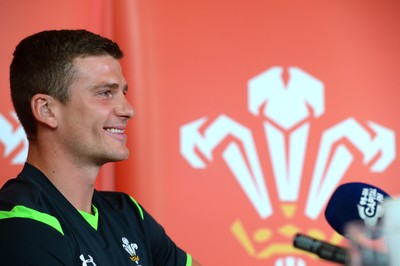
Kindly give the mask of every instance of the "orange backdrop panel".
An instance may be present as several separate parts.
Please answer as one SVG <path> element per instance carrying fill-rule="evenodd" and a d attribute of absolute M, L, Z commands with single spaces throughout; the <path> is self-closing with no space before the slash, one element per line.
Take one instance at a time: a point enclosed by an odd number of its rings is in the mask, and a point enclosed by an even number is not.
<path fill-rule="evenodd" d="M 0 83 L 2 94 L 0 98 L 0 123 L 3 122 L 0 126 L 0 154 L 0 167 L 1 171 L 0 184 L 2 184 L 8 179 L 15 176 L 22 169 L 21 160 L 15 160 L 22 154 L 26 154 L 27 150 L 27 143 L 23 141 L 24 137 L 21 135 L 22 129 L 12 114 L 13 109 L 10 97 L 8 75 L 13 51 L 20 40 L 29 35 L 42 30 L 68 28 L 83 28 L 112 38 L 113 1 L 109 0 L 83 0 L 62 1 L 40 0 L 36 1 L 22 0 L 16 0 L 14 1 L 0 1 L 0 22 L 1 26 L 0 31 L 2 38 L 0 45 Z M 97 183 L 97 188 L 114 189 L 114 172 L 113 165 L 111 164 L 103 168 L 102 174 Z M 1 128 L 6 125 L 11 128 Z"/>
<path fill-rule="evenodd" d="M 328 225 L 321 209 L 313 219 L 306 214 L 306 203 L 311 191 L 312 178 L 321 145 L 322 134 L 351 117 L 370 142 L 378 135 L 367 123 L 372 121 L 386 128 L 395 138 L 399 129 L 398 114 L 398 87 L 400 76 L 396 73 L 400 66 L 399 2 L 386 0 L 384 4 L 371 1 L 169 1 L 148 1 L 121 1 L 119 7 L 121 34 L 117 36 L 132 57 L 127 64 L 135 93 L 129 93 L 137 114 L 131 122 L 129 142 L 131 156 L 128 161 L 117 164 L 117 188 L 133 195 L 162 222 L 173 237 L 206 265 L 303 265 L 331 265 L 291 249 L 292 235 L 297 231 L 312 234 L 330 242 L 346 244 Z M 272 165 L 277 159 L 271 157 L 271 144 L 265 140 L 263 124 L 268 117 L 256 117 L 249 112 L 248 91 L 249 80 L 273 67 L 280 67 L 287 70 L 293 65 L 323 83 L 322 112 L 305 123 L 311 124 L 297 196 L 286 199 L 278 192 L 279 186 Z M 227 165 L 224 153 L 230 145 L 241 144 L 241 140 L 231 134 L 221 141 L 208 158 L 198 141 L 193 151 L 206 166 L 202 169 L 193 167 L 180 152 L 181 130 L 183 126 L 202 118 L 206 121 L 192 136 L 205 139 L 207 131 L 222 114 L 249 130 L 255 143 L 262 174 L 272 207 L 272 214 L 265 218 L 260 217 L 249 198 L 236 180 L 231 166 Z M 395 180 L 399 169 L 396 154 L 398 150 L 392 138 L 385 139 L 390 151 L 375 152 L 373 161 L 363 164 L 365 153 L 355 146 L 352 139 L 344 137 L 331 145 L 331 159 L 337 147 L 346 147 L 353 160 L 336 184 L 357 181 L 373 184 L 392 194 L 398 193 L 400 186 Z M 381 155 L 392 159 L 381 171 L 375 172 L 370 169 Z M 297 115 L 290 105 L 280 113 Z M 283 130 L 285 139 L 299 128 Z M 344 168 L 344 155 L 334 168 Z M 328 195 L 321 195 L 321 206 L 325 206 Z M 285 72 L 283 79 L 287 81 L 292 77 Z M 293 150 L 298 151 L 305 148 L 294 145 Z M 331 185 L 328 194 L 335 188 Z M 253 161 L 247 157 L 247 164 Z"/>
<path fill-rule="evenodd" d="M 184 247 L 205 265 L 228 265 L 240 263 L 247 265 L 330 265 L 293 249 L 291 243 L 293 233 L 299 231 L 315 235 L 325 240 L 345 245 L 345 241 L 335 234 L 324 219 L 322 210 L 336 182 L 320 196 L 321 209 L 314 218 L 307 214 L 307 201 L 312 192 L 314 175 L 324 134 L 350 117 L 361 133 L 352 139 L 346 136 L 331 144 L 330 160 L 339 148 L 347 151 L 352 160 L 345 170 L 345 157 L 341 155 L 336 166 L 331 169 L 325 164 L 324 174 L 343 169 L 336 184 L 354 181 L 366 182 L 380 187 L 393 195 L 399 193 L 400 183 L 395 181 L 399 169 L 397 157 L 398 149 L 390 134 L 397 138 L 399 130 L 398 92 L 400 60 L 399 12 L 400 4 L 396 1 L 284 1 L 196 1 L 119 0 L 27 1 L 0 1 L 0 16 L 2 39 L 0 46 L 0 83 L 5 97 L 0 97 L 0 162 L 3 182 L 20 171 L 21 165 L 11 163 L 24 150 L 25 144 L 16 134 L 20 126 L 13 117 L 9 98 L 8 69 L 14 47 L 20 39 L 36 31 L 53 28 L 84 28 L 116 39 L 126 53 L 123 62 L 124 72 L 130 87 L 129 96 L 137 115 L 130 123 L 128 144 L 132 154 L 127 161 L 115 164 L 116 180 L 100 178 L 98 188 L 122 190 L 132 195 L 161 222 L 178 244 Z M 274 67 L 285 69 L 282 79 L 286 85 L 292 81 L 291 67 L 295 67 L 322 84 L 324 96 L 308 104 L 310 112 L 306 118 L 284 128 L 281 118 L 291 121 L 300 114 L 290 102 L 299 98 L 297 94 L 280 101 L 268 101 L 251 111 L 249 81 L 265 71 L 271 71 Z M 252 195 L 266 191 L 269 201 L 259 201 L 271 205 L 270 213 L 262 217 L 255 204 L 236 179 L 243 178 L 227 161 L 236 146 L 243 157 L 243 166 L 256 184 L 257 162 L 263 182 Z M 305 151 L 299 181 L 294 190 L 299 194 L 290 194 L 288 188 L 279 184 L 278 174 L 274 168 L 276 161 L 292 167 L 293 161 L 279 160 L 279 153 L 288 154 Z M 280 137 L 286 142 L 309 125 L 306 147 L 294 142 L 293 150 L 272 148 Z M 220 117 L 228 119 L 230 125 L 219 127 L 220 132 L 228 132 L 207 154 L 209 130 L 217 125 Z M 203 163 L 204 168 L 195 168 L 179 149 L 185 136 L 192 137 L 192 146 L 185 147 Z M 244 137 L 243 130 L 255 145 L 256 157 L 251 159 L 246 152 L 251 150 L 243 144 Z M 200 127 L 185 135 L 180 131 L 202 118 Z M 265 124 L 277 134 L 276 142 L 270 142 L 264 131 Z M 379 134 L 369 121 L 381 126 L 389 136 L 378 141 Z M 275 103 L 278 113 L 253 115 Z M 381 158 L 392 158 L 378 171 L 371 170 Z M 362 137 L 370 150 L 357 146 L 353 143 Z M 111 163 L 102 173 L 113 175 L 114 167 Z M 18 140 L 16 144 L 4 143 L 5 138 Z M 283 168 L 292 174 L 293 167 Z M 365 159 L 368 151 L 373 157 Z"/>

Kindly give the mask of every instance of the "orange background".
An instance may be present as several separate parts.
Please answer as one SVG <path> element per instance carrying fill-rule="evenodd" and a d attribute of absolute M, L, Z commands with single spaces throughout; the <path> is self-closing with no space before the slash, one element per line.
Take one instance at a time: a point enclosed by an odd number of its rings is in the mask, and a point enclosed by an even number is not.
<path fill-rule="evenodd" d="M 11 122 L 8 80 L 8 68 L 14 47 L 23 37 L 41 30 L 55 28 L 84 28 L 114 39 L 120 44 L 126 55 L 122 62 L 125 75 L 131 88 L 130 99 L 137 113 L 128 130 L 131 155 L 127 161 L 107 166 L 98 182 L 98 189 L 116 189 L 131 194 L 163 224 L 174 240 L 205 265 L 272 265 L 281 256 L 299 256 L 313 266 L 317 263 L 314 258 L 283 249 L 267 257 L 258 257 L 262 252 L 275 244 L 291 245 L 290 240 L 277 234 L 281 225 L 288 224 L 295 225 L 300 231 L 320 230 L 329 241 L 334 235 L 321 214 L 316 221 L 306 218 L 303 212 L 321 134 L 328 128 L 349 117 L 353 117 L 363 124 L 370 120 L 399 133 L 398 91 L 400 62 L 400 1 L 277 1 L 195 1 L 119 0 L 29 1 L 0 1 L 1 42 L 0 47 L 0 84 L 3 95 L 0 99 L 0 113 Z M 204 171 L 192 168 L 179 152 L 179 130 L 181 126 L 204 116 L 213 119 L 223 113 L 251 129 L 258 144 L 263 137 L 260 121 L 247 112 L 247 80 L 274 66 L 297 66 L 325 84 L 325 114 L 313 122 L 299 198 L 294 216 L 287 218 L 281 208 L 285 204 L 278 199 L 265 146 L 259 144 L 262 165 L 274 207 L 274 215 L 266 219 L 259 217 L 220 156 L 221 150 L 215 150 L 214 159 Z M 397 158 L 383 173 L 372 173 L 361 163 L 362 155 L 355 153 L 356 159 L 341 182 L 360 181 L 376 185 L 393 195 L 399 193 L 400 183 L 396 181 L 399 170 Z M 11 166 L 9 158 L 0 157 L 1 183 L 17 174 L 22 165 Z M 230 230 L 236 222 L 242 224 L 248 234 L 253 249 L 245 249 Z M 272 239 L 258 238 L 262 232 L 272 232 Z M 5 146 L 0 142 L 0 155 Z"/>

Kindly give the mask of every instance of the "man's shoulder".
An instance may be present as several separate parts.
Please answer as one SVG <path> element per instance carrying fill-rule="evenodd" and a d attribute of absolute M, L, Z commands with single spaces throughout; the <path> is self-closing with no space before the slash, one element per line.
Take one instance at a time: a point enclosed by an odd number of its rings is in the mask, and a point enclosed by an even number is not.
<path fill-rule="evenodd" d="M 8 228 L 12 230 L 16 228 L 25 227 L 31 228 L 33 223 L 44 232 L 48 230 L 48 228 L 63 235 L 63 231 L 60 223 L 57 218 L 47 212 L 45 207 L 42 206 L 41 201 L 43 189 L 36 183 L 28 179 L 16 178 L 8 181 L 0 190 L 0 225 L 2 232 Z"/>
<path fill-rule="evenodd" d="M 0 210 L 3 210 L 8 207 L 13 207 L 13 205 L 22 205 L 28 207 L 35 207 L 38 203 L 44 191 L 44 186 L 46 182 L 46 178 L 41 171 L 30 164 L 26 163 L 21 171 L 18 176 L 7 181 L 0 190 Z"/>
<path fill-rule="evenodd" d="M 23 206 L 18 206 L 9 212 L 5 211 L 0 211 L 0 230 L 2 233 L 0 239 L 0 249 L 2 252 L 1 265 L 59 265 L 60 261 L 63 261 L 64 265 L 73 265 L 72 259 L 74 258 L 73 250 L 67 238 L 65 238 L 60 225 L 50 216 L 45 217 L 38 213 L 32 213 L 32 210 L 24 208 Z"/>
<path fill-rule="evenodd" d="M 37 184 L 29 180 L 25 180 L 20 178 L 14 178 L 7 181 L 0 190 L 0 209 L 3 210 L 15 206 L 15 205 L 34 206 L 36 205 L 39 199 L 42 192 L 41 187 Z"/>

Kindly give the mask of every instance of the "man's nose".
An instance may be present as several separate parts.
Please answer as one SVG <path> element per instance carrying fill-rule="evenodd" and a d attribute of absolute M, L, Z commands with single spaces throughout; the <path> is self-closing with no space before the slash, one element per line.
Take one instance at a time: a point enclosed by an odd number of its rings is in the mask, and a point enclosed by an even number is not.
<path fill-rule="evenodd" d="M 132 106 L 126 98 L 125 96 L 126 95 L 122 96 L 120 102 L 116 108 L 115 107 L 115 111 L 116 115 L 130 119 L 131 118 L 135 115 L 135 112 Z"/>

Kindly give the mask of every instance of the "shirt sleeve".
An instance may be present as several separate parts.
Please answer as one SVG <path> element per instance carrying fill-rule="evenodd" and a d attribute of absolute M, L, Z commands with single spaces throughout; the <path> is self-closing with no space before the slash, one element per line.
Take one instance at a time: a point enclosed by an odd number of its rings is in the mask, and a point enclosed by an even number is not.
<path fill-rule="evenodd" d="M 173 240 L 169 237 L 163 227 L 145 210 L 139 205 L 135 202 L 141 213 L 145 232 L 150 242 L 151 247 L 151 251 L 154 265 L 179 266 L 191 266 L 191 256 L 175 244 Z"/>
<path fill-rule="evenodd" d="M 41 222 L 24 218 L 8 218 L 0 220 L 0 252 L 1 250 L 0 264 L 5 266 L 24 265 L 51 266 L 74 265 L 72 258 L 71 249 L 67 242 L 61 233 L 53 228 Z"/>

